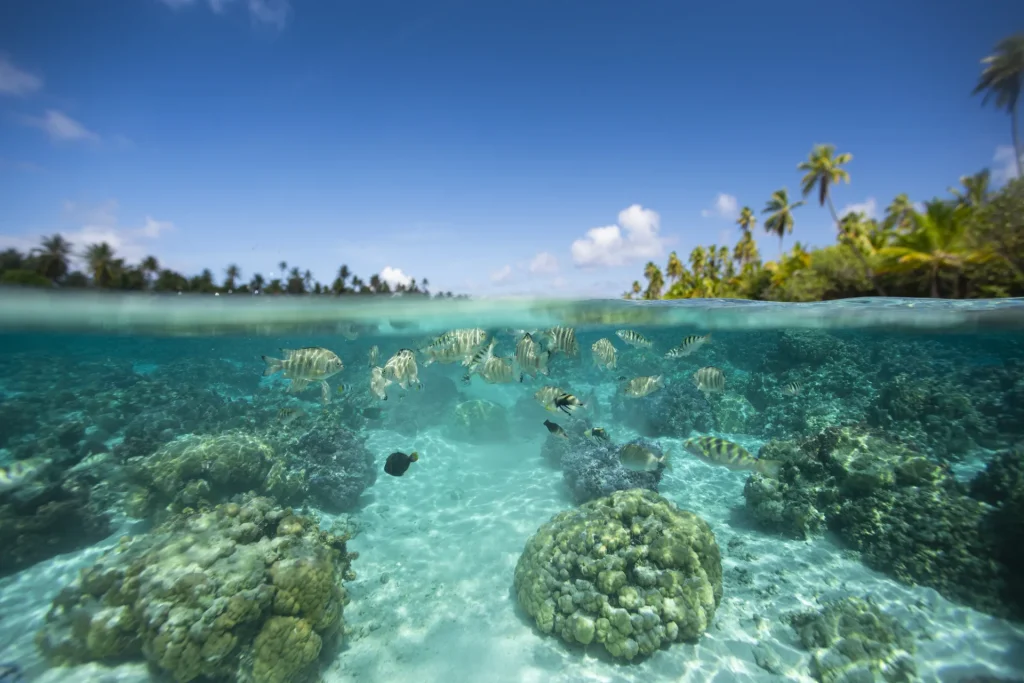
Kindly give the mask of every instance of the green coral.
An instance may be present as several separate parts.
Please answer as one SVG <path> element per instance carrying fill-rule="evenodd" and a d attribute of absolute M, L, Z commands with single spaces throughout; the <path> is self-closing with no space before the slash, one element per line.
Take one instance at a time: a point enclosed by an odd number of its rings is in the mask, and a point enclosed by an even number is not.
<path fill-rule="evenodd" d="M 143 658 L 178 683 L 199 680 L 257 683 L 295 683 L 317 680 L 319 667 L 316 663 L 325 643 L 334 644 L 342 632 L 343 605 L 348 601 L 340 582 L 354 577 L 349 566 L 355 555 L 346 552 L 346 537 L 320 531 L 315 521 L 275 506 L 269 499 L 247 495 L 238 502 L 228 502 L 203 513 L 175 516 L 147 535 L 122 539 L 122 543 L 87 570 L 55 599 L 36 641 L 49 661 L 59 664 Z"/>
<path fill-rule="evenodd" d="M 722 595 L 722 574 L 720 552 L 710 527 L 699 516 L 679 509 L 663 497 L 647 490 L 631 489 L 600 498 L 555 516 L 530 538 L 516 566 L 514 582 L 518 602 L 544 633 L 554 633 L 569 643 L 600 643 L 611 656 L 632 661 L 638 654 L 651 654 L 664 643 L 698 639 L 710 624 Z"/>
<path fill-rule="evenodd" d="M 822 683 L 833 683 L 859 681 L 885 681 L 889 683 L 904 683 L 916 679 L 916 668 L 913 658 L 915 647 L 914 639 L 907 629 L 876 606 L 859 598 L 849 597 L 826 604 L 821 610 L 789 615 L 789 622 L 798 633 L 803 646 L 812 653 L 811 670 L 813 676 Z"/>

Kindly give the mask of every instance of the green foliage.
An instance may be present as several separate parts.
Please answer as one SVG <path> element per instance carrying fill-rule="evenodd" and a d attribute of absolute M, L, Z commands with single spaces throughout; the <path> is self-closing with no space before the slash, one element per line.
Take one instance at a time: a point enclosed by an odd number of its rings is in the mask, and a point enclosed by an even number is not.
<path fill-rule="evenodd" d="M 3 272 L 0 276 L 0 284 L 37 287 L 52 287 L 53 283 L 45 277 L 32 270 L 20 269 L 11 269 Z"/>

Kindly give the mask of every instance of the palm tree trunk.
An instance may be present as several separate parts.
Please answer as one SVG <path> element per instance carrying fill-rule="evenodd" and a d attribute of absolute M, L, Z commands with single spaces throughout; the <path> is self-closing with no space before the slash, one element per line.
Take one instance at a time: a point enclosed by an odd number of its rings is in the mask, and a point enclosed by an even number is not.
<path fill-rule="evenodd" d="M 866 274 L 879 296 L 885 297 L 887 295 L 878 282 L 874 272 L 864 254 L 851 242 L 847 244 L 861 263 L 865 270 Z M 837 227 L 837 235 L 842 234 L 842 227 L 832 201 L 830 193 L 826 197 L 829 209 L 833 219 Z"/>
<path fill-rule="evenodd" d="M 931 276 L 931 298 L 939 298 L 938 279 L 938 267 L 933 265 Z"/>
<path fill-rule="evenodd" d="M 1010 112 L 1013 146 L 1017 170 L 1018 176 L 1024 178 L 1024 170 L 1022 170 L 1021 151 L 1018 134 L 1017 111 L 1016 103 L 1015 103 Z"/>

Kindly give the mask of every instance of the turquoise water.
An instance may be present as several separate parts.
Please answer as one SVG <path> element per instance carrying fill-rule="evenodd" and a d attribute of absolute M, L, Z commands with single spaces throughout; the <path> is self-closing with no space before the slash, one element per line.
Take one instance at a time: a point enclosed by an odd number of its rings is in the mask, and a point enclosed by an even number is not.
<path fill-rule="evenodd" d="M 0 637 L 0 660 L 31 681 L 443 681 L 1022 680 L 1024 670 L 1024 301 L 861 300 L 805 305 L 712 301 L 670 302 L 479 300 L 103 297 L 16 292 L 0 297 Z M 327 378 L 326 403 L 317 377 L 296 392 L 287 371 L 264 375 L 270 359 L 310 346 L 336 354 L 345 368 Z M 490 341 L 444 357 L 444 332 L 479 327 Z M 514 355 L 525 331 L 548 357 L 545 375 Z M 414 350 L 416 379 L 387 362 L 403 349 Z M 614 368 L 596 362 L 593 345 L 604 338 L 616 349 Z M 631 396 L 630 380 L 659 377 L 648 396 Z M 686 339 L 711 334 L 707 341 L 667 358 Z M 390 455 L 408 466 L 400 477 L 384 471 Z M 374 366 L 391 382 L 373 392 Z M 720 380 L 694 379 L 704 367 Z M 647 465 L 626 467 L 639 452 Z"/>

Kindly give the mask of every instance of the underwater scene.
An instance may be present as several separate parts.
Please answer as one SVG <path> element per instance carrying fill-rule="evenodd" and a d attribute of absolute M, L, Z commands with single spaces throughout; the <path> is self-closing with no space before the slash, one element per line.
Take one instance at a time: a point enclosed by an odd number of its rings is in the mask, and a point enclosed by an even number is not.
<path fill-rule="evenodd" d="M 803 305 L 704 300 L 679 302 L 482 300 L 407 303 L 400 297 L 353 304 L 178 298 L 15 294 L 0 302 L 0 681 L 149 681 L 250 683 L 480 681 L 536 683 L 690 681 L 1024 681 L 1024 301 L 865 300 Z"/>

